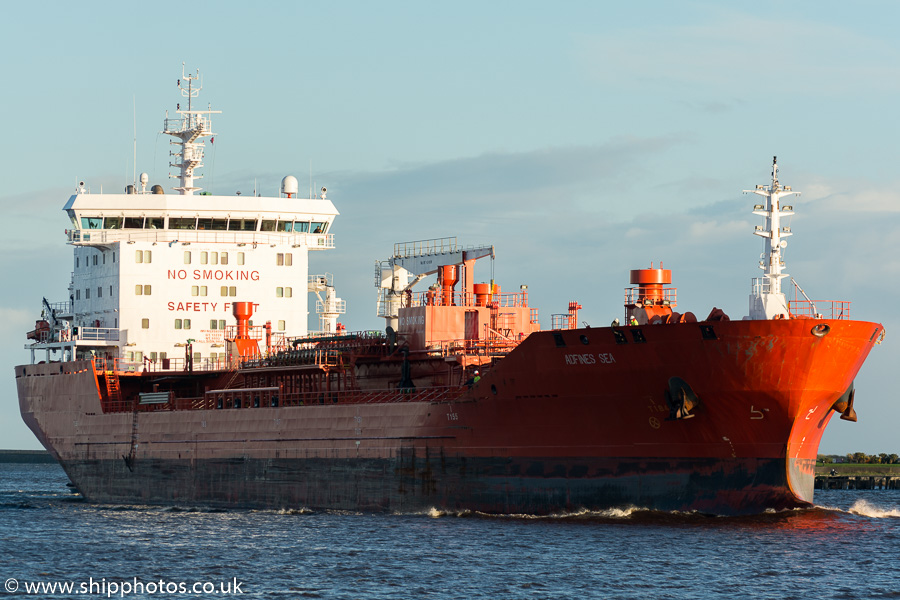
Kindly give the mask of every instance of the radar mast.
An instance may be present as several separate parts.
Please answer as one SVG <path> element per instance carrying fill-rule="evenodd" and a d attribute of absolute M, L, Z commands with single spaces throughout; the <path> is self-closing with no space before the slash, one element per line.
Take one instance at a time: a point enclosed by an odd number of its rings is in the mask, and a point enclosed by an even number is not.
<path fill-rule="evenodd" d="M 180 179 L 180 186 L 172 188 L 184 195 L 192 195 L 203 188 L 194 186 L 194 179 L 199 179 L 203 176 L 193 174 L 196 168 L 202 167 L 205 144 L 200 140 L 205 137 L 211 137 L 215 135 L 211 130 L 211 114 L 221 113 L 221 111 L 193 110 L 193 99 L 198 97 L 202 87 L 199 70 L 194 74 L 185 74 L 183 62 L 182 69 L 182 77 L 177 83 L 183 97 L 187 98 L 187 110 L 182 109 L 178 103 L 176 111 L 181 117 L 169 119 L 167 110 L 163 133 L 179 139 L 170 143 L 180 147 L 178 151 L 170 152 L 170 156 L 177 157 L 175 162 L 170 162 L 169 166 L 177 168 L 181 172 L 168 176 Z"/>
<path fill-rule="evenodd" d="M 783 272 L 784 267 L 783 252 L 787 245 L 785 238 L 792 235 L 790 227 L 782 225 L 782 217 L 793 215 L 792 206 L 781 206 L 781 198 L 800 193 L 792 190 L 790 186 L 781 186 L 778 180 L 778 172 L 777 157 L 773 157 L 772 180 L 769 186 L 759 185 L 753 190 L 744 190 L 745 193 L 753 193 L 766 198 L 766 203 L 754 205 L 753 214 L 765 217 L 765 226 L 757 225 L 753 233 L 764 238 L 764 249 L 759 265 L 764 271 L 764 277 L 753 279 L 752 291 L 750 297 L 750 319 L 788 318 L 790 316 L 787 300 L 783 292 L 781 282 L 788 274 Z"/>

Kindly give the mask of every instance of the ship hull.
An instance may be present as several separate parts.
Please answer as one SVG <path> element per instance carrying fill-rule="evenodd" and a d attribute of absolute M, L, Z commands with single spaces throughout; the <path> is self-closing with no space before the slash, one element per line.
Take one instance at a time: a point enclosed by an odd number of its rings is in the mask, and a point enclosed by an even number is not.
<path fill-rule="evenodd" d="M 614 507 L 644 507 L 668 511 L 698 511 L 715 514 L 746 514 L 805 505 L 786 489 L 784 461 L 776 459 L 664 459 L 575 457 L 563 460 L 554 457 L 502 458 L 446 457 L 438 451 L 425 457 L 367 458 L 258 459 L 249 457 L 192 461 L 156 459 L 137 460 L 131 471 L 123 460 L 77 460 L 65 462 L 65 470 L 87 498 L 98 503 L 289 509 L 305 508 L 406 513 L 426 512 L 430 510 L 515 515 L 543 515 L 605 510 Z"/>
<path fill-rule="evenodd" d="M 416 401 L 400 393 L 391 401 L 294 406 L 103 413 L 101 377 L 89 361 L 16 367 L 20 406 L 25 422 L 56 457 L 86 499 L 97 502 L 392 511 L 468 510 L 507 514 L 538 514 L 632 506 L 662 510 L 693 510 L 717 514 L 743 514 L 808 505 L 812 502 L 815 454 L 836 400 L 848 389 L 881 330 L 880 324 L 830 320 L 828 335 L 814 335 L 812 320 L 680 324 L 619 329 L 603 328 L 534 333 L 452 401 Z M 675 416 L 670 400 L 675 380 L 686 382 L 699 401 L 687 419 Z"/>

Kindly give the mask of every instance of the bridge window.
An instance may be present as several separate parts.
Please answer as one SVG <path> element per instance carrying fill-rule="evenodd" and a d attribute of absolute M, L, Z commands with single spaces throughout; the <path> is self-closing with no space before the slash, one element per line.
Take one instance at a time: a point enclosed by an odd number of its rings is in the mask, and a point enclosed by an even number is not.
<path fill-rule="evenodd" d="M 276 220 L 262 220 L 261 225 L 260 231 L 267 232 L 274 232 L 276 229 Z"/>
<path fill-rule="evenodd" d="M 311 232 L 315 234 L 325 234 L 328 224 L 327 222 L 311 222 Z"/>
<path fill-rule="evenodd" d="M 143 217 L 125 217 L 124 219 L 123 228 L 130 229 L 143 229 Z"/>
<path fill-rule="evenodd" d="M 164 229 L 164 217 L 146 217 L 144 223 L 144 228 L 151 229 Z"/>
<path fill-rule="evenodd" d="M 177 230 L 191 230 L 196 229 L 196 218 L 185 218 L 179 217 L 177 218 L 173 217 L 169 219 L 169 228 Z"/>
<path fill-rule="evenodd" d="M 100 217 L 81 217 L 82 225 L 82 229 L 102 229 L 102 225 L 103 219 Z"/>
<path fill-rule="evenodd" d="M 228 229 L 232 231 L 255 231 L 257 226 L 257 219 L 231 219 L 228 224 Z"/>
<path fill-rule="evenodd" d="M 104 220 L 104 229 L 120 229 L 122 226 L 122 217 L 106 217 Z"/>
<path fill-rule="evenodd" d="M 309 222 L 301 222 L 297 221 L 299 222 L 294 222 L 294 233 L 305 233 L 309 231 Z"/>

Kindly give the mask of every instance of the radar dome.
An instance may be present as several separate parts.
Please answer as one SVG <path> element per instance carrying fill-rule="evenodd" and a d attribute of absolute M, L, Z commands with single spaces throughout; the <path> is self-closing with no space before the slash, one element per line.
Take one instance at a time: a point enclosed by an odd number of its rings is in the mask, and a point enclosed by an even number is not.
<path fill-rule="evenodd" d="M 281 192 L 289 197 L 295 196 L 298 192 L 298 180 L 293 176 L 289 175 L 284 177 L 281 183 Z"/>

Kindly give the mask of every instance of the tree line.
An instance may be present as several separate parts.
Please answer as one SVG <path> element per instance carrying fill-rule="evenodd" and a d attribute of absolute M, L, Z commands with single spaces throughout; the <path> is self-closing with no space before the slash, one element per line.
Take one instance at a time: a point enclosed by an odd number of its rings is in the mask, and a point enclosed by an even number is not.
<path fill-rule="evenodd" d="M 870 455 L 862 452 L 848 453 L 844 458 L 846 463 L 865 464 L 900 464 L 900 456 L 895 453 L 882 453 Z M 826 464 L 835 463 L 839 455 L 818 455 L 819 461 Z"/>

